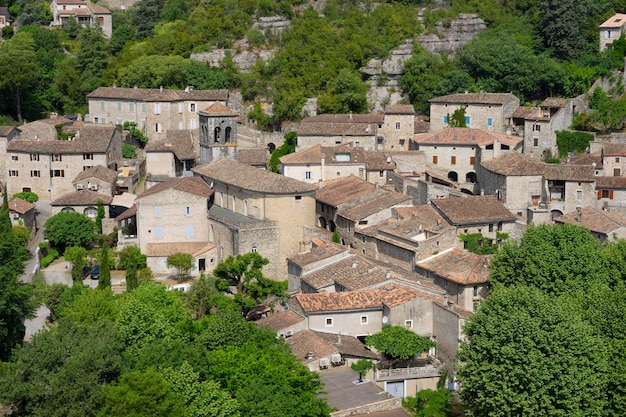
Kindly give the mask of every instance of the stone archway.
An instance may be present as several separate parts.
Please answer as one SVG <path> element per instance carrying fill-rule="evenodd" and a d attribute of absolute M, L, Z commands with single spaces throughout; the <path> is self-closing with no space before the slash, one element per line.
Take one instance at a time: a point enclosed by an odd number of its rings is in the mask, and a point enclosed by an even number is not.
<path fill-rule="evenodd" d="M 551 220 L 553 221 L 557 218 L 563 215 L 563 212 L 559 210 L 552 210 L 551 213 Z"/>
<path fill-rule="evenodd" d="M 318 223 L 319 227 L 326 229 L 328 225 L 326 219 L 322 216 L 320 216 L 318 220 Z"/>
<path fill-rule="evenodd" d="M 468 183 L 476 183 L 477 181 L 477 177 L 476 173 L 472 172 L 468 172 L 466 175 L 465 182 Z"/>
<path fill-rule="evenodd" d="M 455 171 L 450 171 L 448 174 L 448 178 L 449 180 L 454 182 L 458 182 L 458 173 L 454 172 Z"/>
<path fill-rule="evenodd" d="M 271 155 L 276 148 L 276 145 L 275 144 L 270 142 L 270 143 L 267 144 L 267 147 Z"/>
<path fill-rule="evenodd" d="M 327 229 L 333 232 L 336 230 L 336 226 L 334 222 L 335 221 L 330 220 L 328 223 L 328 225 Z"/>

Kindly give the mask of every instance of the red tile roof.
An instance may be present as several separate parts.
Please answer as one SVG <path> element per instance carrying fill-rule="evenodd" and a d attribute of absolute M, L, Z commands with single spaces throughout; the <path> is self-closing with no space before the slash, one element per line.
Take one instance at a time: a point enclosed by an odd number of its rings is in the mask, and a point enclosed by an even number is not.
<path fill-rule="evenodd" d="M 421 144 L 428 145 L 466 145 L 485 146 L 497 142 L 514 148 L 523 141 L 523 137 L 508 135 L 501 133 L 493 132 L 481 129 L 467 128 L 450 128 L 414 136 L 412 140 L 419 145 Z"/>
<path fill-rule="evenodd" d="M 361 291 L 337 292 L 327 292 L 307 294 L 304 293 L 296 294 L 295 297 L 305 313 L 312 314 L 336 311 L 347 311 L 369 309 L 382 310 L 382 298 L 379 290 L 363 290 Z"/>
<path fill-rule="evenodd" d="M 431 200 L 431 204 L 446 218 L 449 223 L 455 225 L 482 224 L 502 222 L 511 222 L 516 220 L 516 216 L 512 213 L 500 202 L 493 196 L 470 196 L 463 198 L 459 198 L 455 197 L 442 199 L 435 199 Z"/>
<path fill-rule="evenodd" d="M 472 104 L 503 104 L 508 100 L 515 97 L 512 93 L 491 93 L 481 92 L 479 93 L 462 93 L 443 96 L 434 98 L 428 101 L 431 103 L 456 103 L 463 104 L 467 103 Z"/>
<path fill-rule="evenodd" d="M 142 193 L 138 198 L 139 199 L 171 189 L 208 198 L 213 194 L 213 190 L 201 177 L 182 177 L 169 181 L 158 183 Z"/>
<path fill-rule="evenodd" d="M 322 184 L 323 187 L 315 193 L 316 200 L 334 207 L 336 207 L 343 203 L 353 200 L 370 193 L 376 189 L 375 185 L 352 175 L 351 176 L 325 181 Z"/>
<path fill-rule="evenodd" d="M 479 284 L 489 282 L 489 276 L 490 272 L 488 266 L 491 259 L 492 255 L 478 255 L 456 249 L 453 249 L 439 254 L 417 264 L 418 269 L 423 269 L 442 277 L 450 281 L 465 285 Z"/>
<path fill-rule="evenodd" d="M 584 207 L 578 212 L 576 211 L 564 214 L 555 219 L 555 223 L 568 223 L 589 229 L 590 231 L 606 235 L 608 236 L 617 229 L 626 227 L 626 218 L 620 215 L 594 207 Z"/>
<path fill-rule="evenodd" d="M 9 210 L 20 214 L 24 214 L 36 208 L 35 204 L 29 202 L 19 198 L 14 198 L 8 201 Z M 0 201 L 0 206 L 2 206 L 2 201 Z"/>

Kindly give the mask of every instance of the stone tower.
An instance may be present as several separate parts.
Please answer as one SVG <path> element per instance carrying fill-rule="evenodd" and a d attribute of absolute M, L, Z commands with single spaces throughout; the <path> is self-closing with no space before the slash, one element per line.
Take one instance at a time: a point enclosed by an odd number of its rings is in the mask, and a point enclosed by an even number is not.
<path fill-rule="evenodd" d="M 215 102 L 206 109 L 199 112 L 200 141 L 199 158 L 199 164 L 203 165 L 219 159 L 228 159 L 237 160 L 237 125 L 238 113 L 230 109 L 220 102 Z"/>

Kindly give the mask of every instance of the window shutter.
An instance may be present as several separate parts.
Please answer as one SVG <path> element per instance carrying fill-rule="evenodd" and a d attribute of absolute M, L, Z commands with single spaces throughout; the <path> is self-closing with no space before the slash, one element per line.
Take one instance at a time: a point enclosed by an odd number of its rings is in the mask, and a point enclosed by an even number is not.
<path fill-rule="evenodd" d="M 609 198 L 612 199 L 614 198 L 614 190 L 609 190 Z"/>
<path fill-rule="evenodd" d="M 597 198 L 598 200 L 602 198 L 602 192 L 603 191 L 599 190 L 597 192 Z"/>

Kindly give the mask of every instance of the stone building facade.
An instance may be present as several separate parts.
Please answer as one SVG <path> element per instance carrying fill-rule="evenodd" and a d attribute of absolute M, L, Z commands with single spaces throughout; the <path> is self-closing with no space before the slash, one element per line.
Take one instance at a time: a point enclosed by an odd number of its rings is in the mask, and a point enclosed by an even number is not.
<path fill-rule="evenodd" d="M 450 120 L 454 112 L 462 108 L 465 110 L 465 127 L 481 129 L 497 132 L 505 132 L 512 124 L 512 115 L 520 105 L 519 99 L 511 93 L 487 93 L 482 91 L 478 93 L 454 94 L 430 99 L 430 131 L 438 131 L 450 127 Z"/>
<path fill-rule="evenodd" d="M 205 164 L 222 158 L 237 160 L 237 139 L 238 113 L 231 110 L 221 103 L 217 102 L 211 105 L 205 110 L 199 111 L 199 122 L 200 126 L 199 139 L 199 164 Z"/>
<path fill-rule="evenodd" d="M 621 37 L 625 32 L 626 18 L 626 14 L 620 13 L 616 13 L 599 26 L 599 50 L 602 52 L 613 42 Z"/>
<path fill-rule="evenodd" d="M 101 28 L 105 37 L 110 39 L 112 35 L 112 15 L 110 11 L 101 5 L 95 4 L 88 0 L 84 1 L 70 0 L 52 0 L 50 6 L 50 10 L 53 16 L 51 26 L 64 26 L 70 17 L 74 17 L 80 26 L 84 27 L 91 26 L 97 26 Z"/>
<path fill-rule="evenodd" d="M 556 132 L 569 129 L 573 120 L 573 101 L 569 99 L 551 98 L 547 98 L 537 107 L 531 109 L 524 119 L 524 153 L 534 158 L 543 159 L 549 154 L 553 156 L 558 156 L 558 150 Z"/>

